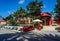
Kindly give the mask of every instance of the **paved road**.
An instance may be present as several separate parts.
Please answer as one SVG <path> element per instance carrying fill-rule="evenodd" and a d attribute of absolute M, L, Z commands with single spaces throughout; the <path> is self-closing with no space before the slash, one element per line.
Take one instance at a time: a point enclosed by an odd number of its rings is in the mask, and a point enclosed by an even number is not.
<path fill-rule="evenodd" d="M 0 30 L 1 34 L 0 32 L 0 41 L 60 41 L 60 33 L 59 32 L 51 31 L 36 31 L 24 32 L 19 32 L 11 30 L 5 29 L 4 30 Z"/>

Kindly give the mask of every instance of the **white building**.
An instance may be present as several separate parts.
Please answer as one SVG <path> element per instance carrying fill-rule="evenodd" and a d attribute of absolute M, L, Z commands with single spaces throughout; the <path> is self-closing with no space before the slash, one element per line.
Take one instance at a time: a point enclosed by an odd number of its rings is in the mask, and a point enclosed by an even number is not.
<path fill-rule="evenodd" d="M 6 21 L 4 20 L 0 20 L 0 24 L 6 24 Z"/>

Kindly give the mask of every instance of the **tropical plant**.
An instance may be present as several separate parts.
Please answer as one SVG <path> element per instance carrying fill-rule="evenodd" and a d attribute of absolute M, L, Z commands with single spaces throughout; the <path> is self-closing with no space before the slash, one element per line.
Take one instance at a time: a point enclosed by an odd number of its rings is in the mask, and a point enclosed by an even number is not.
<path fill-rule="evenodd" d="M 19 8 L 16 12 L 13 13 L 14 17 L 16 17 L 16 18 L 20 16 L 23 17 L 27 15 L 27 13 L 23 8 Z"/>
<path fill-rule="evenodd" d="M 56 15 L 57 13 L 56 17 L 60 20 L 60 0 L 57 0 L 57 3 L 54 10 L 55 10 Z"/>
<path fill-rule="evenodd" d="M 20 20 L 19 24 L 20 23 L 21 24 L 25 24 L 25 21 L 24 20 Z"/>
<path fill-rule="evenodd" d="M 40 13 L 42 8 L 41 7 L 43 6 L 42 2 L 43 1 L 39 2 L 36 0 L 34 1 L 29 3 L 26 7 L 30 15 L 28 16 L 34 18 L 38 16 Z"/>
<path fill-rule="evenodd" d="M 12 18 L 8 20 L 7 23 L 13 25 L 17 25 L 17 22 Z"/>
<path fill-rule="evenodd" d="M 49 13 L 52 15 L 54 15 L 54 12 L 52 11 Z"/>
<path fill-rule="evenodd" d="M 42 1 L 38 3 L 38 1 L 36 0 L 32 2 L 31 2 L 26 6 L 28 11 L 31 13 L 35 14 L 35 16 L 37 12 L 41 12 L 41 7 L 43 6 Z"/>
<path fill-rule="evenodd" d="M 13 18 L 12 14 L 7 17 L 4 19 L 8 20 L 12 18 Z"/>

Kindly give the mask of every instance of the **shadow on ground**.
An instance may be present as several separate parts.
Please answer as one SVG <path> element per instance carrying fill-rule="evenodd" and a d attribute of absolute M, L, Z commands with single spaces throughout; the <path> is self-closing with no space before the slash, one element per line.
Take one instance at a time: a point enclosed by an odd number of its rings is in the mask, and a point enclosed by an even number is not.
<path fill-rule="evenodd" d="M 0 41 L 60 41 L 60 36 L 58 35 L 53 36 L 52 34 L 47 35 L 47 34 L 42 35 L 42 34 L 37 35 L 31 32 L 19 32 L 21 33 L 15 32 L 17 33 L 12 33 L 8 34 L 10 33 L 6 34 L 0 34 Z"/>

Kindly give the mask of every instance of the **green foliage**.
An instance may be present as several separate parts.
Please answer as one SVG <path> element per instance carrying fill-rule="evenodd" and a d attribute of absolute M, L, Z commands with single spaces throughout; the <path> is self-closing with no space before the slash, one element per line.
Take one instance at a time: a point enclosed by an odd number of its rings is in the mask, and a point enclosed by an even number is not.
<path fill-rule="evenodd" d="M 52 15 L 54 15 L 54 12 L 52 11 L 49 13 Z"/>
<path fill-rule="evenodd" d="M 26 6 L 28 11 L 31 13 L 41 12 L 41 6 L 43 6 L 42 1 L 38 3 L 37 1 L 32 1 L 34 2 L 31 2 Z"/>
<path fill-rule="evenodd" d="M 7 24 L 16 25 L 17 25 L 17 22 L 12 18 L 10 18 L 7 23 Z"/>
<path fill-rule="evenodd" d="M 59 3 L 58 4 L 57 3 L 55 7 L 55 11 L 58 15 L 60 12 L 60 3 Z"/>
<path fill-rule="evenodd" d="M 24 20 L 20 20 L 19 24 L 20 23 L 21 24 L 25 24 L 25 21 Z"/>
<path fill-rule="evenodd" d="M 60 14 L 57 14 L 56 16 L 60 21 Z"/>
<path fill-rule="evenodd" d="M 28 17 L 36 19 L 36 18 L 40 18 L 40 16 L 37 16 L 37 13 L 40 13 L 42 8 L 41 7 L 43 6 L 42 1 L 39 2 L 36 0 L 32 2 L 31 2 L 26 6 L 28 11 L 26 13 L 25 9 L 21 8 L 21 7 L 16 11 L 12 14 L 5 18 L 5 19 L 9 21 L 6 23 L 15 25 L 20 24 L 24 24 L 26 22 L 23 20 L 19 22 L 17 22 L 15 21 L 20 19 L 18 18 Z M 28 12 L 29 12 L 29 13 L 28 14 Z M 34 16 L 33 17 L 33 15 L 34 15 Z"/>
<path fill-rule="evenodd" d="M 40 25 L 40 22 L 36 22 L 37 25 Z"/>
<path fill-rule="evenodd" d="M 21 23 L 22 24 L 25 22 L 23 20 L 18 23 L 18 22 L 15 21 L 19 19 L 17 18 L 20 18 L 20 15 L 22 17 L 26 16 L 27 18 L 28 13 L 26 12 L 25 11 L 23 8 L 20 8 L 12 14 L 5 18 L 5 19 L 9 21 L 7 22 L 8 24 L 17 25 Z"/>
<path fill-rule="evenodd" d="M 57 4 L 55 6 L 55 11 L 58 15 L 60 12 L 60 0 L 57 0 Z"/>
<path fill-rule="evenodd" d="M 17 17 L 16 18 L 20 16 L 22 17 L 26 15 L 27 13 L 23 8 L 19 8 L 16 12 L 13 13 L 13 16 Z"/>
<path fill-rule="evenodd" d="M 60 18 L 60 0 L 57 0 L 57 3 L 54 10 L 55 10 L 56 15 L 57 14 L 56 16 L 59 20 Z"/>
<path fill-rule="evenodd" d="M 5 19 L 9 20 L 9 19 L 13 18 L 13 15 L 12 14 L 7 17 Z"/>
<path fill-rule="evenodd" d="M 42 2 L 43 1 L 39 2 L 36 0 L 34 1 L 29 3 L 26 7 L 29 12 L 30 15 L 28 16 L 35 19 L 35 18 L 39 18 L 39 14 L 40 14 L 42 8 L 41 7 L 43 6 Z"/>
<path fill-rule="evenodd" d="M 33 26 L 34 24 L 34 22 L 29 23 Z"/>

